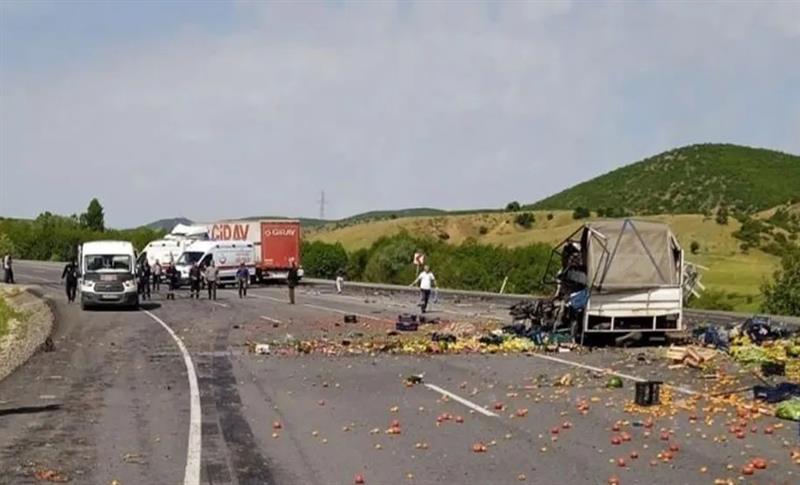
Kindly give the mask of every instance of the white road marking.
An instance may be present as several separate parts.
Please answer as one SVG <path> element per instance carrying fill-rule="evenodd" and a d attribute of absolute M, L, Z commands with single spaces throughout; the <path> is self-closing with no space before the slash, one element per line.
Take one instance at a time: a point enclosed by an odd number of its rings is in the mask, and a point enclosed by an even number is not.
<path fill-rule="evenodd" d="M 468 400 L 450 392 L 437 386 L 433 384 L 425 383 L 424 385 L 428 388 L 432 390 L 448 397 L 479 413 L 484 415 L 488 417 L 498 417 L 498 415 Z"/>
<path fill-rule="evenodd" d="M 28 278 L 37 280 L 49 283 L 54 283 L 57 281 L 54 281 L 51 277 L 50 279 L 46 278 L 39 277 L 28 274 L 23 277 Z"/>
<path fill-rule="evenodd" d="M 647 379 L 640 378 L 635 376 L 593 366 L 579 363 L 556 357 L 535 353 L 530 354 L 530 356 L 559 363 L 600 373 L 614 376 L 638 382 L 646 382 Z M 700 393 L 699 392 L 683 387 L 664 384 L 665 387 L 669 387 L 675 390 L 688 395 L 696 395 Z"/>
<path fill-rule="evenodd" d="M 198 382 L 195 368 L 189 353 L 183 342 L 169 326 L 158 317 L 149 311 L 143 310 L 147 315 L 162 326 L 172 337 L 183 356 L 189 382 L 190 400 L 190 424 L 188 438 L 187 455 L 184 481 L 184 485 L 200 485 L 200 476 L 202 432 L 201 422 L 202 418 Z"/>
<path fill-rule="evenodd" d="M 264 320 L 269 321 L 273 323 L 282 324 L 282 323 L 280 320 L 276 319 L 266 316 L 263 315 L 259 317 Z"/>
<path fill-rule="evenodd" d="M 211 303 L 218 306 L 225 308 L 229 308 L 229 305 L 215 301 L 214 302 L 213 300 L 209 302 Z"/>
<path fill-rule="evenodd" d="M 352 314 L 350 315 L 356 315 L 360 317 L 377 321 L 390 322 L 393 320 L 385 318 L 376 317 L 369 315 L 353 312 L 346 311 L 334 308 L 327 307 L 311 304 L 304 304 L 304 306 L 317 309 L 335 312 L 344 315 Z"/>

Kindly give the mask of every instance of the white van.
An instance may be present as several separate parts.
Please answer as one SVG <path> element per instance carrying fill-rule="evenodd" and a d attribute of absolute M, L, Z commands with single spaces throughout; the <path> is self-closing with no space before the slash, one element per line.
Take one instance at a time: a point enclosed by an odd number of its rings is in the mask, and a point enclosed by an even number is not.
<path fill-rule="evenodd" d="M 186 284 L 189 279 L 189 271 L 194 263 L 204 268 L 213 260 L 215 265 L 219 271 L 219 284 L 234 283 L 237 270 L 242 262 L 247 266 L 252 282 L 255 278 L 255 272 L 254 247 L 253 243 L 246 241 L 195 241 L 186 247 L 174 266 L 179 271 L 181 283 Z"/>
<path fill-rule="evenodd" d="M 148 263 L 151 267 L 158 261 L 161 266 L 165 269 L 175 263 L 183 252 L 184 248 L 194 241 L 186 239 L 173 237 L 152 241 L 146 245 L 139 257 L 139 258 L 146 257 Z"/>
<path fill-rule="evenodd" d="M 132 243 L 125 241 L 93 241 L 82 244 L 78 250 L 79 279 L 78 284 L 80 295 L 81 308 L 85 310 L 88 306 L 99 306 L 103 305 L 126 306 L 135 308 L 139 306 L 135 269 L 136 253 Z"/>

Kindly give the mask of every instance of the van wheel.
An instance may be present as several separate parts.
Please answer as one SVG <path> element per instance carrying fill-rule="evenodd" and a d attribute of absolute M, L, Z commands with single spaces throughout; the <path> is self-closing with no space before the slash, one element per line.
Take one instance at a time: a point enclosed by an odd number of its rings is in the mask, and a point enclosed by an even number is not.
<path fill-rule="evenodd" d="M 86 311 L 88 307 L 85 301 L 81 301 L 80 306 L 82 311 Z"/>

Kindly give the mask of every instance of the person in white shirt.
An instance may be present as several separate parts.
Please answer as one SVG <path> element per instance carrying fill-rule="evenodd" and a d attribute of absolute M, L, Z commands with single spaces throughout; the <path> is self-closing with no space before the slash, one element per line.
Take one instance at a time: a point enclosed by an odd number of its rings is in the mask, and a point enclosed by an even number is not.
<path fill-rule="evenodd" d="M 422 313 L 426 312 L 432 289 L 435 286 L 436 282 L 434 274 L 430 271 L 430 267 L 425 264 L 423 271 L 419 273 L 419 274 L 410 286 L 414 286 L 418 283 L 420 288 L 421 298 L 420 306 Z"/>

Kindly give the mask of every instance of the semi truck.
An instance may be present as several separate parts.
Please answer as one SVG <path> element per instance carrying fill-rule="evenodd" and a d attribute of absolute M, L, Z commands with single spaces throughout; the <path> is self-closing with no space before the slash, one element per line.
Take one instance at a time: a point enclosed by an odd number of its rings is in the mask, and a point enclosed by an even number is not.
<path fill-rule="evenodd" d="M 222 221 L 206 224 L 209 239 L 216 241 L 244 240 L 252 243 L 254 249 L 255 279 L 262 282 L 273 280 L 285 280 L 293 263 L 300 266 L 301 262 L 300 248 L 301 236 L 301 226 L 298 220 L 265 219 L 267 220 L 238 220 Z M 298 272 L 302 278 L 302 268 Z"/>

